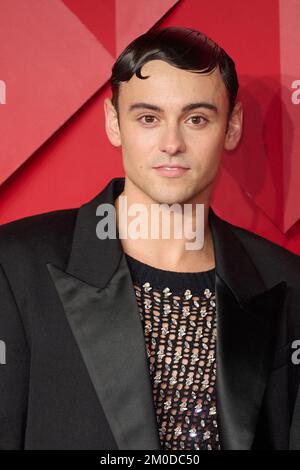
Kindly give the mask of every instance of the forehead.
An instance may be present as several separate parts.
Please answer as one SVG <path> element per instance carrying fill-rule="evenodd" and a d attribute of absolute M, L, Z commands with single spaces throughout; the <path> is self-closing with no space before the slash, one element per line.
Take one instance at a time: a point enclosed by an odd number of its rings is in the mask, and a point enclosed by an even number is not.
<path fill-rule="evenodd" d="M 149 76 L 145 79 L 140 79 L 134 74 L 128 82 L 121 82 L 119 97 L 120 107 L 129 105 L 136 101 L 159 102 L 161 106 L 170 107 L 180 107 L 186 103 L 193 100 L 202 101 L 208 101 L 221 108 L 227 100 L 227 92 L 218 67 L 211 73 L 195 73 L 191 71 L 183 70 L 169 64 L 161 60 L 153 60 L 148 62 L 141 68 L 141 76 Z"/>

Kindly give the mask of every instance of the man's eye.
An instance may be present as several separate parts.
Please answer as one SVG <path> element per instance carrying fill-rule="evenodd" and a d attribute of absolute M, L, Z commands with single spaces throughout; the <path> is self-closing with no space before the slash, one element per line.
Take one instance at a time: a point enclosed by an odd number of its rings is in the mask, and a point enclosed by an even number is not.
<path fill-rule="evenodd" d="M 144 115 L 140 117 L 139 120 L 143 122 L 147 124 L 151 124 L 155 121 L 152 120 L 156 119 L 155 116 L 149 115 Z M 145 120 L 143 121 L 142 120 L 145 118 Z"/>
<path fill-rule="evenodd" d="M 201 116 L 193 116 L 188 119 L 190 119 L 194 122 L 191 123 L 198 125 L 196 124 L 203 124 L 207 122 L 207 119 Z"/>

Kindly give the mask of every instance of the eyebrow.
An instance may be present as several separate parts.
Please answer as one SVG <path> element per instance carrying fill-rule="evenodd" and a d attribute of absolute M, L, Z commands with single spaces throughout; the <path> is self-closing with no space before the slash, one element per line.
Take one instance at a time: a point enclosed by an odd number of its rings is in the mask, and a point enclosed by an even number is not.
<path fill-rule="evenodd" d="M 210 103 L 206 102 L 197 102 L 193 103 L 190 103 L 184 106 L 181 110 L 181 112 L 191 111 L 192 110 L 200 108 L 204 108 L 215 112 L 216 113 L 218 112 L 218 108 L 214 105 Z M 164 112 L 164 110 L 158 106 L 148 103 L 142 102 L 138 102 L 133 104 L 129 107 L 129 112 L 131 112 L 136 109 L 147 109 L 160 112 Z"/>

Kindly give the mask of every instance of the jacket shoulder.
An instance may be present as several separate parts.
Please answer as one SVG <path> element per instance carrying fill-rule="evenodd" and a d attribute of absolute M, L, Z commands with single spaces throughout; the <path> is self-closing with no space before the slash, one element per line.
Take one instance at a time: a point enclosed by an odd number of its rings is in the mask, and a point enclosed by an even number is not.
<path fill-rule="evenodd" d="M 0 225 L 0 263 L 7 261 L 16 261 L 18 256 L 25 258 L 32 255 L 43 257 L 57 251 L 63 253 L 70 245 L 76 219 L 78 208 L 73 208 L 69 209 L 61 209 L 25 217 Z"/>
<path fill-rule="evenodd" d="M 298 280 L 300 284 L 300 256 L 266 238 L 251 231 L 228 222 L 225 222 L 228 226 L 235 234 L 237 236 L 257 268 L 262 274 L 267 273 L 272 278 L 277 279 Z"/>

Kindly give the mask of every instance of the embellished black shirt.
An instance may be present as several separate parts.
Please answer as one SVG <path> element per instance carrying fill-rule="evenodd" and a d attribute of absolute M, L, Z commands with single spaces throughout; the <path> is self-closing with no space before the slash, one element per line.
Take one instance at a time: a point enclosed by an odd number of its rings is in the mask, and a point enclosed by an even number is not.
<path fill-rule="evenodd" d="M 131 274 L 144 332 L 148 363 L 152 386 L 159 436 L 162 450 L 220 450 L 218 430 L 215 386 L 216 382 L 216 342 L 217 326 L 215 292 L 215 269 L 202 272 L 175 272 L 159 269 L 141 262 L 126 253 L 126 258 Z"/>

